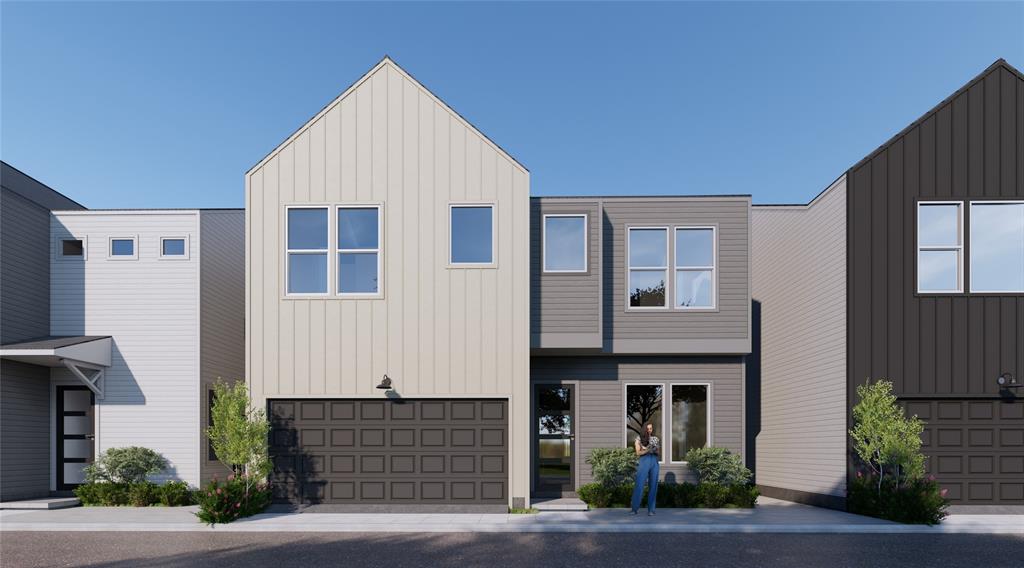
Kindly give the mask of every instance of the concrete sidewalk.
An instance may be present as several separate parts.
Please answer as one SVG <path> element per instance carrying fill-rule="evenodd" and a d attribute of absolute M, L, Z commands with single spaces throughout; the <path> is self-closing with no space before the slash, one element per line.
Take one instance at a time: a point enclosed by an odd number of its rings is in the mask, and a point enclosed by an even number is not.
<path fill-rule="evenodd" d="M 158 531 L 259 532 L 486 533 L 616 533 L 639 532 L 674 533 L 792 533 L 873 534 L 1024 534 L 1024 515 L 952 515 L 940 526 L 905 525 L 762 497 L 756 509 L 663 509 L 654 517 L 628 515 L 627 509 L 607 509 L 584 512 L 548 512 L 530 515 L 488 514 L 393 514 L 265 513 L 225 525 L 207 527 L 194 518 L 195 507 L 167 508 L 131 508 L 82 507 L 48 511 L 0 511 L 0 531 L 83 531 L 150 532 Z"/>

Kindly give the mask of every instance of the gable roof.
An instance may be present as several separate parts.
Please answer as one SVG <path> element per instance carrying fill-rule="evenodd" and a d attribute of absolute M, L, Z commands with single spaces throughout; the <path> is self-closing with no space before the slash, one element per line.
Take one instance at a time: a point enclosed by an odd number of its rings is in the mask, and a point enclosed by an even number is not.
<path fill-rule="evenodd" d="M 993 73 L 999 70 L 1006 70 L 1019 80 L 1024 81 L 1024 75 L 1018 70 L 1004 60 L 1000 58 L 964 85 L 907 126 L 882 144 L 847 170 L 851 172 L 878 155 L 900 138 L 938 112 L 945 106 Z"/>
<path fill-rule="evenodd" d="M 291 142 L 358 88 L 383 67 L 388 66 L 410 81 L 437 104 L 441 106 L 494 149 L 509 160 L 524 172 L 529 170 L 505 150 L 488 137 L 449 105 L 428 89 L 389 57 L 385 55 L 382 59 L 295 131 L 281 142 L 277 146 L 246 172 L 246 176 L 262 166 Z"/>

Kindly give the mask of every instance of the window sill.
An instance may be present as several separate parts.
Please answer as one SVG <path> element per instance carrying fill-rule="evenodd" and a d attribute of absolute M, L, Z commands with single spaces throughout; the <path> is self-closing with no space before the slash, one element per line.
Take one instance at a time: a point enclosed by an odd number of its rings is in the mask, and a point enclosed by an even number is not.
<path fill-rule="evenodd" d="M 452 269 L 497 269 L 498 267 L 496 263 L 449 263 L 445 268 Z"/>

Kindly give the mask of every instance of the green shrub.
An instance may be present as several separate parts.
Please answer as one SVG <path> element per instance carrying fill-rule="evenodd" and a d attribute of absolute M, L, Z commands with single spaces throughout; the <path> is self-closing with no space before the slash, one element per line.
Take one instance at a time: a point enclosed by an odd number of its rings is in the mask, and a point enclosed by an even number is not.
<path fill-rule="evenodd" d="M 127 489 L 128 502 L 131 506 L 140 507 L 146 507 L 159 502 L 160 489 L 156 484 L 146 481 L 142 481 L 136 483 L 128 484 Z"/>
<path fill-rule="evenodd" d="M 592 474 L 595 481 L 609 488 L 617 487 L 633 479 L 636 472 L 638 461 L 635 450 L 628 448 L 598 448 L 592 450 L 585 462 L 592 466 Z"/>
<path fill-rule="evenodd" d="M 90 483 L 86 483 L 74 488 L 74 494 L 84 506 L 93 506 L 101 504 L 101 494 L 103 490 L 100 486 L 102 484 Z"/>
<path fill-rule="evenodd" d="M 271 498 L 271 489 L 266 480 L 262 479 L 254 482 L 246 479 L 244 474 L 237 476 L 231 474 L 223 484 L 215 478 L 208 484 L 193 495 L 200 508 L 197 517 L 202 521 L 211 525 L 218 523 L 228 523 L 240 518 L 249 516 L 259 513 L 269 505 Z"/>
<path fill-rule="evenodd" d="M 730 495 L 728 487 L 713 483 L 699 483 L 697 486 L 697 501 L 700 507 L 713 508 L 722 508 L 728 504 Z"/>
<path fill-rule="evenodd" d="M 757 488 L 751 485 L 739 484 L 727 486 L 705 483 L 695 485 L 690 483 L 677 484 L 661 482 L 658 489 L 657 506 L 663 508 L 753 508 L 759 495 Z M 614 488 L 608 488 L 598 483 L 590 483 L 579 488 L 578 493 L 579 497 L 592 508 L 619 507 L 630 507 L 634 484 L 626 483 Z M 646 500 L 648 491 L 646 488 L 642 498 L 642 504 Z"/>
<path fill-rule="evenodd" d="M 748 485 L 731 485 L 729 489 L 730 494 L 727 507 L 744 508 L 754 508 L 756 505 L 756 501 L 760 494 L 756 486 Z"/>
<path fill-rule="evenodd" d="M 166 483 L 159 487 L 159 502 L 165 506 L 186 506 L 193 504 L 192 492 L 187 483 L 183 481 L 172 481 Z"/>
<path fill-rule="evenodd" d="M 168 465 L 167 460 L 153 450 L 142 447 L 125 447 L 121 448 L 111 448 L 101 453 L 94 463 L 83 468 L 87 483 L 105 482 L 114 483 L 135 483 L 145 481 L 147 476 L 158 474 L 165 470 Z"/>
<path fill-rule="evenodd" d="M 685 458 L 690 469 L 694 471 L 698 478 L 698 483 L 710 483 L 720 485 L 735 485 L 748 483 L 752 476 L 750 470 L 746 468 L 739 456 L 731 453 L 728 449 L 717 447 L 694 448 L 687 452 Z"/>
<path fill-rule="evenodd" d="M 599 483 L 590 483 L 580 486 L 577 492 L 579 498 L 592 508 L 607 508 L 611 504 L 613 490 Z"/>
<path fill-rule="evenodd" d="M 938 484 L 933 478 L 913 480 L 899 485 L 893 480 L 883 481 L 880 486 L 876 476 L 859 474 L 849 485 L 847 499 L 848 512 L 880 518 L 902 523 L 935 525 L 942 521 L 947 515 L 948 502 L 945 496 L 946 491 L 939 488 Z"/>

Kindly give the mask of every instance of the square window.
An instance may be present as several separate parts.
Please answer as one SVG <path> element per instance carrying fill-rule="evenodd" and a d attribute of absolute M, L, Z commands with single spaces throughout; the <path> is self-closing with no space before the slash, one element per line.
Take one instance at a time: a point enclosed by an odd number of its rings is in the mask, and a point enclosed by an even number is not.
<path fill-rule="evenodd" d="M 110 259 L 129 260 L 138 258 L 137 251 L 137 237 L 111 237 L 109 240 L 109 247 L 108 251 Z"/>
<path fill-rule="evenodd" d="M 161 239 L 161 258 L 183 258 L 187 257 L 187 242 L 185 238 L 179 237 L 165 237 Z"/>
<path fill-rule="evenodd" d="M 338 266 L 338 274 L 339 292 L 343 294 L 376 294 L 378 290 L 378 275 L 379 257 L 377 252 L 370 253 L 339 253 Z"/>
<path fill-rule="evenodd" d="M 450 264 L 455 265 L 461 264 L 480 265 L 494 264 L 494 238 L 493 205 L 452 205 L 450 209 Z"/>
<path fill-rule="evenodd" d="M 545 272 L 587 272 L 586 229 L 587 215 L 545 215 L 543 227 L 543 263 Z"/>
<path fill-rule="evenodd" d="M 85 250 L 84 241 L 80 239 L 61 239 L 60 243 L 61 249 L 61 256 L 68 257 L 84 257 Z"/>
<path fill-rule="evenodd" d="M 970 288 L 972 292 L 1011 293 L 1024 292 L 1024 202 L 981 202 L 971 204 L 970 241 Z"/>
<path fill-rule="evenodd" d="M 327 292 L 327 254 L 288 253 L 288 293 L 295 294 L 323 294 Z"/>

